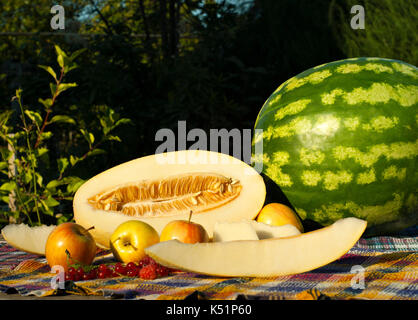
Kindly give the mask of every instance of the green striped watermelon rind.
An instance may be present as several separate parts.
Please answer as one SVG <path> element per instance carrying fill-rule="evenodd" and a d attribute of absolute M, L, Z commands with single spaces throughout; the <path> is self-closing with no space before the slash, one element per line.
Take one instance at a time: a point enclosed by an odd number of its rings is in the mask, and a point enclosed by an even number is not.
<path fill-rule="evenodd" d="M 326 226 L 341 218 L 353 216 L 368 220 L 368 234 L 392 233 L 407 226 L 417 224 L 418 192 L 418 171 L 416 167 L 418 152 L 417 108 L 418 104 L 418 71 L 416 67 L 398 60 L 378 58 L 356 58 L 332 62 L 305 71 L 283 83 L 266 101 L 257 118 L 255 128 L 264 130 L 262 135 L 255 135 L 253 143 L 263 139 L 263 155 L 254 154 L 254 161 L 263 161 L 263 173 L 274 181 L 281 189 L 302 219 L 310 219 Z"/>

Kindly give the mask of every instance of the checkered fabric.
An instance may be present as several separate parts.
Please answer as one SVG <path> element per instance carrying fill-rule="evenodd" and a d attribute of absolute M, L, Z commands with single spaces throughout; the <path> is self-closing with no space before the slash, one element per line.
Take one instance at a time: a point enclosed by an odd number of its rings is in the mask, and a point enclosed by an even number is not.
<path fill-rule="evenodd" d="M 0 288 L 2 292 L 41 296 L 65 294 L 92 295 L 102 295 L 110 298 L 164 300 L 189 298 L 222 300 L 245 299 L 338 299 L 373 299 L 384 300 L 391 299 L 418 300 L 418 235 L 400 237 L 378 237 L 360 240 L 351 250 L 339 259 L 327 265 L 309 272 L 294 275 L 266 278 L 226 278 L 214 277 L 188 272 L 178 272 L 172 275 L 152 280 L 145 280 L 124 276 L 113 278 L 73 282 L 67 281 L 64 289 L 52 289 L 51 284 L 52 274 L 44 258 L 17 250 L 0 238 Z M 102 251 L 103 259 L 99 259 L 94 263 L 116 263 Z"/>

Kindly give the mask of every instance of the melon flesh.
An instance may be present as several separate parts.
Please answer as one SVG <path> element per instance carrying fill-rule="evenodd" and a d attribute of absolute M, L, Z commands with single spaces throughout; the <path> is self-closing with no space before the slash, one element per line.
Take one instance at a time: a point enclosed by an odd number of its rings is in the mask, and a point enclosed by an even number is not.
<path fill-rule="evenodd" d="M 7 242 L 9 244 L 17 249 L 30 253 L 41 255 L 45 255 L 45 248 L 47 240 L 49 235 L 56 226 L 55 225 L 45 226 L 47 225 L 37 226 L 31 227 L 25 224 L 9 224 L 1 230 L 2 235 Z"/>
<path fill-rule="evenodd" d="M 258 236 L 259 240 L 273 238 L 279 238 L 292 236 L 297 235 L 301 233 L 298 228 L 291 224 L 288 224 L 280 226 L 274 226 L 252 220 L 250 223 L 256 232 L 257 236 Z"/>
<path fill-rule="evenodd" d="M 214 227 L 213 236 L 213 242 L 220 242 L 240 240 L 259 240 L 256 232 L 252 225 L 247 221 L 242 221 L 238 222 L 217 222 Z"/>
<path fill-rule="evenodd" d="M 300 234 L 300 231 L 293 225 L 289 224 L 281 226 L 273 226 L 253 220 L 244 220 L 237 222 L 217 222 L 214 227 L 213 236 L 213 241 L 216 242 L 228 241 L 243 240 L 259 240 L 271 238 L 278 238 L 291 236 Z"/>
<path fill-rule="evenodd" d="M 159 234 L 171 220 L 187 220 L 191 210 L 193 213 L 193 222 L 200 224 L 204 227 L 210 237 L 212 237 L 214 224 L 218 221 L 239 221 L 243 219 L 254 219 L 264 204 L 266 191 L 263 179 L 252 167 L 237 159 L 225 154 L 201 150 L 184 150 L 148 156 L 127 162 L 112 168 L 95 176 L 82 185 L 76 193 L 73 202 L 74 216 L 75 222 L 86 228 L 95 227 L 90 231 L 98 246 L 108 248 L 110 237 L 115 229 L 122 223 L 129 220 L 139 220 L 147 223 L 154 227 Z M 195 176 L 199 174 L 230 179 L 230 187 L 227 183 L 222 190 L 225 195 L 230 188 L 236 191 L 231 193 L 231 197 L 223 197 L 218 203 L 214 202 L 206 206 L 198 207 L 205 202 L 199 200 L 202 194 L 186 192 L 183 198 L 179 198 L 188 205 L 181 207 L 177 205 L 169 208 L 173 201 L 169 197 L 165 199 L 155 199 L 150 196 L 145 200 L 132 201 L 127 203 L 100 204 L 98 198 L 104 199 L 103 194 L 109 194 L 116 190 L 127 190 L 132 193 L 126 187 L 162 182 L 171 179 L 182 179 L 187 175 Z M 211 189 L 202 183 L 202 191 L 203 195 L 210 196 Z M 131 208 L 143 208 L 144 212 L 136 212 Z M 185 184 L 181 183 L 175 188 L 183 188 Z M 167 190 L 166 186 L 156 189 Z M 107 199 L 116 197 L 115 193 Z M 147 193 L 151 194 L 151 188 Z M 137 194 L 136 189 L 133 193 Z"/>
<path fill-rule="evenodd" d="M 260 240 L 243 240 L 222 242 L 187 244 L 174 240 L 162 242 L 149 247 L 144 251 L 159 263 L 168 267 L 215 276 L 246 277 L 267 277 L 296 274 L 306 272 L 325 265 L 339 258 L 349 250 L 359 239 L 365 230 L 367 221 L 351 217 L 340 220 L 329 226 L 310 232 L 289 237 Z"/>

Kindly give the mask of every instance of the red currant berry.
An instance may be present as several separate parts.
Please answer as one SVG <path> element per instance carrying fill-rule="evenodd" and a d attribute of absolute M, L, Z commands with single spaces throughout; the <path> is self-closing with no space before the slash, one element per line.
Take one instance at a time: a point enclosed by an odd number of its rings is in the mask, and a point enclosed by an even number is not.
<path fill-rule="evenodd" d="M 73 267 L 69 267 L 68 270 L 68 274 L 74 276 L 76 273 L 76 269 Z"/>
<path fill-rule="evenodd" d="M 105 264 L 100 264 L 98 268 L 99 273 L 100 272 L 105 272 L 103 273 L 107 272 L 108 268 L 107 267 Z"/>
<path fill-rule="evenodd" d="M 102 271 L 99 271 L 98 274 L 98 278 L 103 279 L 107 278 L 107 273 Z"/>
<path fill-rule="evenodd" d="M 133 262 L 129 262 L 126 267 L 128 270 L 135 270 L 137 269 L 137 265 Z"/>
<path fill-rule="evenodd" d="M 93 279 L 97 278 L 98 274 L 98 270 L 95 268 L 96 269 L 92 269 L 88 272 L 89 278 L 89 279 Z"/>
<path fill-rule="evenodd" d="M 136 269 L 129 269 L 127 272 L 127 276 L 132 277 L 133 277 L 137 276 L 138 272 L 138 270 Z"/>
<path fill-rule="evenodd" d="M 127 269 L 126 267 L 125 267 L 121 264 L 117 265 L 115 267 L 115 272 L 122 275 L 126 275 Z"/>
<path fill-rule="evenodd" d="M 74 280 L 73 275 L 71 275 L 68 273 L 66 273 L 65 276 L 65 280 L 68 281 L 73 281 Z"/>
<path fill-rule="evenodd" d="M 79 267 L 76 272 L 78 273 L 76 274 L 82 278 L 83 277 L 85 273 L 83 268 L 81 267 Z"/>
<path fill-rule="evenodd" d="M 168 268 L 165 267 L 161 265 L 158 265 L 156 268 L 156 272 L 157 276 L 159 276 L 164 277 L 169 275 L 169 271 Z"/>

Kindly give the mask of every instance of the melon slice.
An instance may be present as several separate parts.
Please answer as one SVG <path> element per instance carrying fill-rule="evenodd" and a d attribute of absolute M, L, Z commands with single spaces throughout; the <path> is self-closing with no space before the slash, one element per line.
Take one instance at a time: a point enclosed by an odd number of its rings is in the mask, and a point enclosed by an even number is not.
<path fill-rule="evenodd" d="M 9 244 L 17 249 L 30 253 L 41 255 L 45 255 L 45 248 L 47 240 L 49 235 L 56 226 L 55 225 L 45 226 L 47 225 L 37 226 L 31 227 L 25 224 L 9 224 L 1 230 L 2 235 L 7 242 Z"/>
<path fill-rule="evenodd" d="M 215 223 L 213 234 L 213 241 L 216 242 L 242 240 L 259 240 L 271 238 L 278 238 L 291 236 L 300 234 L 298 228 L 293 225 L 289 224 L 281 226 L 273 226 L 253 220 L 245 220 L 237 222 L 219 222 Z"/>
<path fill-rule="evenodd" d="M 250 223 L 256 232 L 257 236 L 258 236 L 259 240 L 273 238 L 279 238 L 292 236 L 297 235 L 301 233 L 297 227 L 291 224 L 288 224 L 280 226 L 274 226 L 252 220 Z"/>
<path fill-rule="evenodd" d="M 108 248 L 110 236 L 120 224 L 128 220 L 141 220 L 153 226 L 159 234 L 171 220 L 187 220 L 191 210 L 193 214 L 193 221 L 203 226 L 211 238 L 215 221 L 238 221 L 244 219 L 254 219 L 264 204 L 266 191 L 263 179 L 252 167 L 237 159 L 225 154 L 201 150 L 184 150 L 152 155 L 127 162 L 112 168 L 93 177 L 80 187 L 74 197 L 73 205 L 75 222 L 86 228 L 94 227 L 91 233 L 99 246 Z"/>
<path fill-rule="evenodd" d="M 249 221 L 240 221 L 238 222 L 217 222 L 214 227 L 213 236 L 213 242 L 220 242 L 240 240 L 259 240 L 256 231 Z"/>
<path fill-rule="evenodd" d="M 174 240 L 159 243 L 147 248 L 146 253 L 159 263 L 168 267 L 215 276 L 240 277 L 266 277 L 295 274 L 309 271 L 327 264 L 337 259 L 347 252 L 358 240 L 366 229 L 367 221 L 351 217 L 342 219 L 329 226 L 310 232 L 290 237 L 260 240 L 244 240 L 221 242 L 187 244 Z"/>

